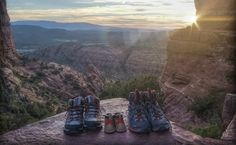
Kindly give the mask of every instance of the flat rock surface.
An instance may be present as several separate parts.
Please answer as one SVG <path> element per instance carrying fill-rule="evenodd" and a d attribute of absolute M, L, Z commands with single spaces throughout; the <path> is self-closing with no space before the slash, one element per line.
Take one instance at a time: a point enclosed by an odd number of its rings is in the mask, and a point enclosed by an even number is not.
<path fill-rule="evenodd" d="M 50 117 L 38 122 L 34 123 L 13 131 L 7 133 L 0 136 L 0 144 L 9 145 L 42 145 L 46 144 L 69 145 L 155 145 L 162 145 L 197 144 L 197 145 L 206 144 L 203 138 L 179 127 L 174 123 L 172 121 L 172 131 L 165 132 L 161 133 L 157 133 L 153 132 L 148 134 L 136 134 L 128 131 L 124 133 L 105 134 L 103 130 L 93 131 L 85 131 L 84 133 L 74 136 L 68 136 L 63 133 L 63 128 L 66 116 L 65 111 L 63 113 Z M 126 99 L 116 98 L 117 99 L 112 99 L 101 101 L 101 108 L 102 114 L 108 113 L 123 112 L 125 117 L 127 115 L 128 102 Z M 127 122 L 126 117 L 125 118 L 126 123 Z"/>

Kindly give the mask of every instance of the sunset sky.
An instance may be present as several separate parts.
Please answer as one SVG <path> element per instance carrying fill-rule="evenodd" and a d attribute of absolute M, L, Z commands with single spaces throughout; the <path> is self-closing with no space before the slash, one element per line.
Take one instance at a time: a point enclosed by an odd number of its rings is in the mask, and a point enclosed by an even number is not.
<path fill-rule="evenodd" d="M 189 24 L 193 21 L 195 13 L 194 0 L 7 0 L 9 13 L 12 21 L 23 20 L 46 20 L 62 22 L 86 22 L 96 24 L 116 26 L 123 27 L 130 27 L 153 28 L 176 28 L 183 27 Z"/>

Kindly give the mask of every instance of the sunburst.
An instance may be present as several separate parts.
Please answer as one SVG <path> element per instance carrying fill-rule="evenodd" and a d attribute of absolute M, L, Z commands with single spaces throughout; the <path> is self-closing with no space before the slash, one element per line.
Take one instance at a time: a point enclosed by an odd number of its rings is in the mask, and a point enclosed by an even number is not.
<path fill-rule="evenodd" d="M 198 16 L 193 16 L 189 18 L 191 23 L 195 23 L 196 25 L 198 18 Z"/>

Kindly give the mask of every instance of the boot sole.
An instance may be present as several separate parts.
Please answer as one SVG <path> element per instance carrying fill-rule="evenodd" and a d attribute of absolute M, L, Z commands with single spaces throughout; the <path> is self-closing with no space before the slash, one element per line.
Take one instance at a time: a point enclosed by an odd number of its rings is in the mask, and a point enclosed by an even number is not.
<path fill-rule="evenodd" d="M 75 130 L 72 130 L 64 128 L 63 130 L 66 135 L 72 135 L 79 134 L 83 132 L 83 128 Z"/>
<path fill-rule="evenodd" d="M 84 128 L 88 130 L 97 130 L 102 129 L 102 125 L 99 123 L 88 122 L 84 124 Z"/>
<path fill-rule="evenodd" d="M 156 128 L 152 128 L 152 131 L 155 132 L 164 132 L 169 131 L 171 127 L 168 125 L 165 126 Z"/>
<path fill-rule="evenodd" d="M 116 132 L 121 133 L 123 133 L 127 131 L 128 130 L 116 130 Z"/>
<path fill-rule="evenodd" d="M 129 128 L 130 131 L 136 133 L 141 133 L 139 134 L 144 133 L 150 133 L 151 131 L 151 129 L 135 129 Z"/>
<path fill-rule="evenodd" d="M 105 133 L 110 134 L 117 132 L 115 130 L 111 131 L 106 131 L 104 130 Z"/>

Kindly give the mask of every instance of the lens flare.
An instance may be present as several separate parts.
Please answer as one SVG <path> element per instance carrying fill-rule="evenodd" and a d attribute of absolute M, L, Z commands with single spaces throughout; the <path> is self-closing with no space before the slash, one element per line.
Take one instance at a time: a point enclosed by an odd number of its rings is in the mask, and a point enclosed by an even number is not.
<path fill-rule="evenodd" d="M 190 17 L 190 22 L 193 23 L 197 23 L 198 16 L 194 16 Z"/>

